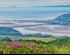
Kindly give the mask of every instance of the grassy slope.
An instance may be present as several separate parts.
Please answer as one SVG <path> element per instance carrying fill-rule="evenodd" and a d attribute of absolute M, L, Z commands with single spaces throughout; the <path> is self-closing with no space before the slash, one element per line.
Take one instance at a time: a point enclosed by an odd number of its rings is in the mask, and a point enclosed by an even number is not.
<path fill-rule="evenodd" d="M 52 41 L 45 42 L 41 42 L 45 39 L 37 40 L 35 40 L 36 38 L 32 40 L 33 39 L 29 40 L 31 39 L 25 40 L 25 42 L 33 42 L 37 44 L 43 44 L 47 45 L 50 49 L 50 53 L 52 50 L 54 55 L 54 53 L 57 54 L 70 54 L 70 37 L 65 37 L 63 38 L 58 38 L 53 40 L 52 38 Z M 51 38 L 50 37 L 50 39 L 51 39 Z M 47 40 L 47 39 L 46 38 L 46 40 Z"/>

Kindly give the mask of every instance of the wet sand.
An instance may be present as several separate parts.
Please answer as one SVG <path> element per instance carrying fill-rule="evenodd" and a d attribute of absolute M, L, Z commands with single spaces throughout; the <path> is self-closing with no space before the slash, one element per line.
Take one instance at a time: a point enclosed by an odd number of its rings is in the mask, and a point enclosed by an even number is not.
<path fill-rule="evenodd" d="M 29 34 L 33 34 L 37 33 L 46 34 L 57 35 L 70 36 L 70 26 L 66 26 L 54 25 L 45 25 L 47 24 L 43 22 L 45 21 L 40 21 L 32 20 L 34 21 L 29 20 L 31 21 L 25 20 L 0 20 L 0 27 L 10 27 L 17 30 L 23 34 L 24 35 Z M 45 22 L 47 22 L 46 20 Z"/>

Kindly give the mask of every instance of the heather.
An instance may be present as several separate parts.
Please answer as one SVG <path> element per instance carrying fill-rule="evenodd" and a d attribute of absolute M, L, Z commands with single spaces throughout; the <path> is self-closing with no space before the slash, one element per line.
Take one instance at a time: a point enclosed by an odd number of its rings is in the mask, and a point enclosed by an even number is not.
<path fill-rule="evenodd" d="M 57 38 L 50 40 L 52 38 L 48 39 L 51 41 L 46 42 L 48 41 L 43 41 L 43 39 L 39 40 L 38 40 L 32 39 L 34 40 L 30 39 L 24 39 L 16 40 L 12 40 L 9 38 L 5 38 L 4 37 L 5 41 L 1 40 L 3 41 L 0 41 L 0 54 L 70 54 L 70 37 L 64 37 L 60 38 Z M 48 40 L 47 37 L 46 40 Z"/>

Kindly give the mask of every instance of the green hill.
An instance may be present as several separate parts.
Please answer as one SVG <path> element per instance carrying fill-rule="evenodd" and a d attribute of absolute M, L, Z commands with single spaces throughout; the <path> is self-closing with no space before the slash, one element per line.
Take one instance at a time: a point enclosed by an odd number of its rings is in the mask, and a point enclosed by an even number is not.
<path fill-rule="evenodd" d="M 0 36 L 5 35 L 9 36 L 7 35 L 12 36 L 22 36 L 22 34 L 16 30 L 12 29 L 13 28 L 4 27 L 0 27 Z"/>
<path fill-rule="evenodd" d="M 64 14 L 60 16 L 59 16 L 55 19 L 51 21 L 50 20 L 50 24 L 54 24 L 61 25 L 70 25 L 70 13 L 66 14 Z"/>

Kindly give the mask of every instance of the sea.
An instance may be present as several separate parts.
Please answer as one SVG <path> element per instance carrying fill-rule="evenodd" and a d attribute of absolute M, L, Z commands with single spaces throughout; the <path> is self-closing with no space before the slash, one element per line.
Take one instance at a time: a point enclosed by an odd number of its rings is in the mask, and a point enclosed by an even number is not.
<path fill-rule="evenodd" d="M 7 20 L 12 19 L 25 19 L 29 20 L 27 19 L 34 20 L 32 19 L 37 20 L 47 20 L 54 19 L 59 16 L 65 14 L 70 13 L 70 7 L 0 7 L 0 19 L 9 19 Z"/>

